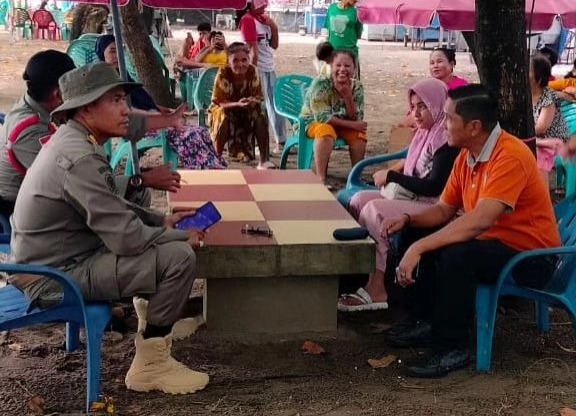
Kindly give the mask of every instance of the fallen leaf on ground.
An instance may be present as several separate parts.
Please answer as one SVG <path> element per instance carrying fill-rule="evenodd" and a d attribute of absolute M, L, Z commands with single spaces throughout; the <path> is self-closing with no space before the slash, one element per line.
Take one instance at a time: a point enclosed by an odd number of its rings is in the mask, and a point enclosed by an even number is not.
<path fill-rule="evenodd" d="M 563 407 L 559 412 L 560 416 L 576 416 L 576 410 L 567 407 Z"/>
<path fill-rule="evenodd" d="M 557 346 L 562 350 L 569 353 L 576 353 L 576 349 L 573 349 L 562 346 L 559 342 L 556 342 Z"/>
<path fill-rule="evenodd" d="M 315 342 L 311 341 L 305 341 L 302 346 L 301 349 L 304 353 L 305 354 L 318 355 L 323 354 L 325 353 L 325 349 Z"/>
<path fill-rule="evenodd" d="M 107 397 L 103 397 L 103 402 L 92 402 L 90 407 L 90 411 L 93 412 L 99 412 L 104 411 L 106 415 L 110 415 L 111 416 L 116 414 L 115 412 L 115 408 L 114 401 L 113 397 L 105 396 Z"/>
<path fill-rule="evenodd" d="M 380 368 L 385 368 L 389 366 L 391 364 L 396 361 L 397 357 L 394 355 L 388 355 L 380 359 L 368 359 L 368 363 L 371 367 L 375 369 Z"/>
<path fill-rule="evenodd" d="M 42 397 L 38 396 L 33 396 L 28 402 L 28 407 L 37 415 L 44 415 L 44 409 L 45 401 Z"/>

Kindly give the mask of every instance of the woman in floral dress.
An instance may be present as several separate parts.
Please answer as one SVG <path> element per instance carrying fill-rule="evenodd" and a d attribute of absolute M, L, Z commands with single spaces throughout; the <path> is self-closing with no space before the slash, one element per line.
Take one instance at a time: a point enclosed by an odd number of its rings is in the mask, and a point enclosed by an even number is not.
<path fill-rule="evenodd" d="M 245 43 L 235 42 L 228 47 L 228 65 L 220 69 L 216 78 L 213 93 L 212 104 L 209 110 L 209 122 L 211 134 L 216 146 L 217 154 L 221 156 L 227 144 L 229 156 L 244 162 L 248 162 L 254 159 L 255 143 L 259 147 L 259 162 L 258 169 L 267 169 L 275 167 L 269 160 L 269 142 L 268 119 L 262 107 L 263 94 L 261 84 L 255 67 L 250 64 L 249 49 Z"/>

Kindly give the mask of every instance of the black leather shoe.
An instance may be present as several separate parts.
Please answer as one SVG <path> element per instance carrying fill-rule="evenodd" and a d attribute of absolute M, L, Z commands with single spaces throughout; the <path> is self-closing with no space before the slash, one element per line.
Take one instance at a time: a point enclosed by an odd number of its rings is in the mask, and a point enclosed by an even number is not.
<path fill-rule="evenodd" d="M 470 361 L 468 350 L 455 349 L 446 351 L 433 353 L 420 364 L 409 365 L 405 368 L 408 376 L 420 378 L 440 378 L 449 374 L 450 372 L 465 368 L 469 365 Z"/>
<path fill-rule="evenodd" d="M 395 336 L 399 335 L 399 334 L 410 330 L 414 328 L 418 323 L 418 321 L 411 319 L 407 319 L 396 324 L 386 331 L 386 336 Z"/>
<path fill-rule="evenodd" d="M 427 347 L 431 346 L 431 326 L 427 323 L 423 321 L 420 321 L 411 327 L 409 327 L 404 331 L 400 331 L 392 334 L 388 333 L 386 339 L 387 343 L 391 346 L 397 348 L 420 347 Z"/>

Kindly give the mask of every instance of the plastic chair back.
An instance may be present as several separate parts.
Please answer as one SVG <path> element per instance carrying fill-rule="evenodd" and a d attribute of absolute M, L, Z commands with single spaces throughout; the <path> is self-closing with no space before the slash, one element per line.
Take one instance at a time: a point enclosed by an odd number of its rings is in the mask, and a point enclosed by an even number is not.
<path fill-rule="evenodd" d="M 67 49 L 67 53 L 72 59 L 77 67 L 81 67 L 89 64 L 98 61 L 95 50 L 96 38 L 83 38 L 81 37 L 71 42 Z"/>
<path fill-rule="evenodd" d="M 570 135 L 576 135 L 576 103 L 566 101 L 562 101 L 561 107 L 561 111 L 564 119 L 568 127 Z"/>
<path fill-rule="evenodd" d="M 48 29 L 52 24 L 52 26 L 57 24 L 53 16 L 49 11 L 40 9 L 35 11 L 32 16 L 32 20 L 36 25 L 38 29 Z"/>
<path fill-rule="evenodd" d="M 278 77 L 275 87 L 274 94 L 274 100 L 275 108 L 277 113 L 286 117 L 292 122 L 298 122 L 301 110 L 302 109 L 306 93 L 313 80 L 311 77 L 303 75 L 297 75 L 293 74 Z"/>
<path fill-rule="evenodd" d="M 4 26 L 4 29 L 7 29 L 8 25 L 9 2 L 6 0 L 0 2 L 0 25 Z"/>
<path fill-rule="evenodd" d="M 218 71 L 218 67 L 211 67 L 204 70 L 200 75 L 194 89 L 194 106 L 198 113 L 198 125 L 205 127 L 207 124 L 206 119 L 207 111 L 212 102 L 212 95 L 215 81 Z"/>

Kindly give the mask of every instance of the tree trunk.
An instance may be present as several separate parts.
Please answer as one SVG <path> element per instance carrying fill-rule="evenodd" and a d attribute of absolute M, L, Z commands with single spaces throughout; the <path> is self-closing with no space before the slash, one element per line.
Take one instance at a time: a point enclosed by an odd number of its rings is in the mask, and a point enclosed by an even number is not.
<path fill-rule="evenodd" d="M 85 33 L 102 33 L 105 24 L 106 24 L 109 12 L 107 6 L 96 6 L 88 4 L 80 4 L 75 7 L 73 14 L 73 20 L 71 30 L 71 41 L 76 39 Z"/>
<path fill-rule="evenodd" d="M 144 86 L 147 91 L 153 98 L 157 104 L 169 107 L 173 105 L 169 87 L 166 82 L 160 66 L 156 59 L 150 59 L 157 56 L 149 38 L 148 32 L 140 15 L 138 7 L 138 0 L 131 0 L 125 7 L 121 7 L 121 13 L 123 24 L 123 32 L 125 36 L 125 41 L 131 54 L 138 76 L 139 80 Z"/>
<path fill-rule="evenodd" d="M 527 139 L 535 136 L 531 97 L 528 77 L 529 59 L 526 42 L 526 27 L 525 0 L 476 0 L 476 33 L 474 46 L 471 50 L 476 50 L 475 60 L 477 64 L 481 82 L 491 87 L 498 94 L 501 124 L 503 128 L 520 138 Z M 531 141 L 526 143 L 535 151 L 535 142 Z"/>

